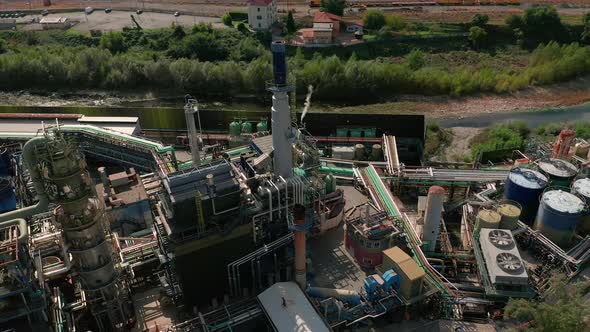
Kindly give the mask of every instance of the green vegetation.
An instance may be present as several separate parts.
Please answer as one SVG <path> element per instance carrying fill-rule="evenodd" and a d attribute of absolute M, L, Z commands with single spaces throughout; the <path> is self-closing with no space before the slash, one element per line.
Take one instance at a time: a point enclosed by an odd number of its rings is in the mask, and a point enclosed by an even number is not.
<path fill-rule="evenodd" d="M 486 39 L 488 34 L 487 33 L 484 29 L 478 26 L 473 26 L 472 28 L 471 26 L 469 33 L 469 37 L 468 37 L 472 44 L 475 50 L 476 49 L 480 49 L 485 42 Z"/>
<path fill-rule="evenodd" d="M 233 11 L 228 12 L 228 13 L 232 20 L 233 21 L 247 21 L 248 19 L 248 14 L 245 12 Z"/>
<path fill-rule="evenodd" d="M 407 24 L 405 20 L 402 16 L 396 15 L 387 15 L 385 19 L 386 23 L 385 24 L 387 27 L 393 31 L 397 31 L 402 30 L 406 28 Z"/>
<path fill-rule="evenodd" d="M 343 16 L 344 10 L 346 7 L 346 1 L 344 0 L 321 0 L 320 4 L 322 12 L 323 11 L 325 11 L 339 16 Z"/>
<path fill-rule="evenodd" d="M 286 29 L 288 34 L 292 34 L 296 32 L 297 28 L 296 27 L 295 21 L 293 15 L 294 14 L 290 11 L 289 10 L 286 21 Z"/>
<path fill-rule="evenodd" d="M 225 13 L 222 17 L 222 22 L 227 26 L 233 26 L 233 21 L 231 15 L 229 13 Z"/>
<path fill-rule="evenodd" d="M 484 131 L 472 138 L 469 145 L 474 157 L 478 156 L 480 153 L 508 149 L 521 149 L 530 132 L 525 123 L 519 122 L 512 123 L 492 126 L 485 129 Z"/>
<path fill-rule="evenodd" d="M 452 135 L 450 130 L 442 128 L 436 123 L 430 123 L 427 127 L 425 143 L 424 152 L 426 160 L 443 152 L 446 146 L 451 143 L 452 139 Z"/>
<path fill-rule="evenodd" d="M 372 30 L 376 30 L 380 29 L 386 24 L 386 20 L 385 16 L 382 11 L 371 9 L 373 10 L 368 10 L 364 15 L 363 19 L 364 27 L 367 29 Z"/>
<path fill-rule="evenodd" d="M 472 26 L 480 27 L 480 28 L 485 26 L 488 22 L 489 20 L 489 16 L 485 14 L 477 13 L 472 17 L 472 18 L 471 22 Z"/>
<path fill-rule="evenodd" d="M 505 309 L 504 317 L 508 320 L 515 320 L 524 323 L 529 323 L 525 331 L 536 331 L 543 332 L 547 331 L 558 332 L 580 332 L 590 330 L 590 325 L 587 319 L 590 317 L 590 307 L 587 301 L 584 297 L 588 286 L 588 282 L 579 282 L 568 285 L 562 275 L 551 279 L 551 288 L 545 293 L 545 301 L 539 302 L 534 300 L 516 299 L 510 299 Z"/>
<path fill-rule="evenodd" d="M 557 123 L 545 124 L 540 126 L 536 128 L 535 133 L 542 138 L 549 140 L 554 140 L 557 135 L 559 134 L 562 129 L 574 129 L 576 137 L 584 139 L 590 139 L 590 122 L 577 122 L 575 123 Z"/>
<path fill-rule="evenodd" d="M 584 29 L 581 35 L 581 40 L 587 44 L 590 44 L 590 11 L 583 16 L 582 21 L 584 28 Z"/>

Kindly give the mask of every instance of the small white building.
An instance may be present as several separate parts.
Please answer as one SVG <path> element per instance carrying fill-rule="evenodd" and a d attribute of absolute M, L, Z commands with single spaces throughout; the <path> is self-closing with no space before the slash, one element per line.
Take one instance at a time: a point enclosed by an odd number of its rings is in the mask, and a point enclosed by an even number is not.
<path fill-rule="evenodd" d="M 65 17 L 45 17 L 40 20 L 40 23 L 44 30 L 53 29 L 66 29 L 70 27 L 71 23 L 69 19 Z"/>
<path fill-rule="evenodd" d="M 258 30 L 266 30 L 270 28 L 277 20 L 277 9 L 275 0 L 248 0 L 248 23 L 253 29 Z"/>

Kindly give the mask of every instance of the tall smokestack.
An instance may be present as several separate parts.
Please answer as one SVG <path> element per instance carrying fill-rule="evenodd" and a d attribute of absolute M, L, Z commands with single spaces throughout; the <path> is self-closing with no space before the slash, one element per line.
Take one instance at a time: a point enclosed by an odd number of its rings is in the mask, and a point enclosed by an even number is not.
<path fill-rule="evenodd" d="M 273 81 L 269 89 L 273 93 L 272 102 L 273 100 L 271 125 L 273 145 L 273 157 L 274 175 L 288 178 L 292 176 L 292 145 L 291 141 L 293 134 L 291 124 L 289 99 L 288 94 L 293 88 L 287 85 L 287 74 L 286 49 L 284 41 L 274 41 L 271 46 L 273 57 Z"/>
<path fill-rule="evenodd" d="M 193 162 L 193 166 L 196 167 L 200 166 L 200 159 L 198 137 L 195 121 L 194 114 L 198 112 L 198 105 L 194 99 L 188 99 L 186 104 L 184 108 L 187 127 L 189 143 L 191 153 L 191 157 Z"/>
<path fill-rule="evenodd" d="M 295 280 L 302 289 L 306 289 L 307 285 L 306 278 L 306 249 L 305 216 L 305 207 L 297 203 L 293 208 L 294 239 L 295 253 Z"/>

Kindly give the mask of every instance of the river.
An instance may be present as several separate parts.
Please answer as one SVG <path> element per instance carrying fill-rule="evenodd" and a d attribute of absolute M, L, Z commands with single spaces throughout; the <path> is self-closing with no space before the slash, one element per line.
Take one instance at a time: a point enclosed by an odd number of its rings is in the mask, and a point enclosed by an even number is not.
<path fill-rule="evenodd" d="M 140 124 L 142 128 L 151 129 L 176 129 L 185 128 L 185 121 L 181 103 L 155 103 L 146 104 L 140 103 L 123 103 L 121 107 L 61 106 L 0 106 L 0 113 L 55 113 L 82 114 L 92 116 L 135 116 L 140 118 Z M 461 117 L 453 116 L 435 119 L 443 127 L 463 127 L 480 128 L 500 123 L 519 121 L 525 122 L 531 129 L 547 123 L 590 121 L 590 103 L 562 108 L 553 108 L 544 110 L 492 113 L 485 113 Z M 204 127 L 220 129 L 221 121 L 227 123 L 235 118 L 248 118 L 261 117 L 270 113 L 270 106 L 252 103 L 236 103 L 229 105 L 213 105 L 207 106 L 203 109 L 204 123 L 209 116 L 215 123 L 204 124 Z"/>

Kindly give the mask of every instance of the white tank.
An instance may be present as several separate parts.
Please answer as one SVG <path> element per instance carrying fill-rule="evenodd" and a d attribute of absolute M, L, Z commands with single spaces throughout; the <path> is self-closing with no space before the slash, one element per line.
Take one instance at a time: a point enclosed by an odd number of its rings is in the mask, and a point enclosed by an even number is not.
<path fill-rule="evenodd" d="M 443 206 L 445 191 L 441 186 L 433 186 L 429 188 L 426 205 L 422 240 L 428 243 L 426 249 L 429 252 L 435 251 L 437 240 L 438 238 Z"/>

